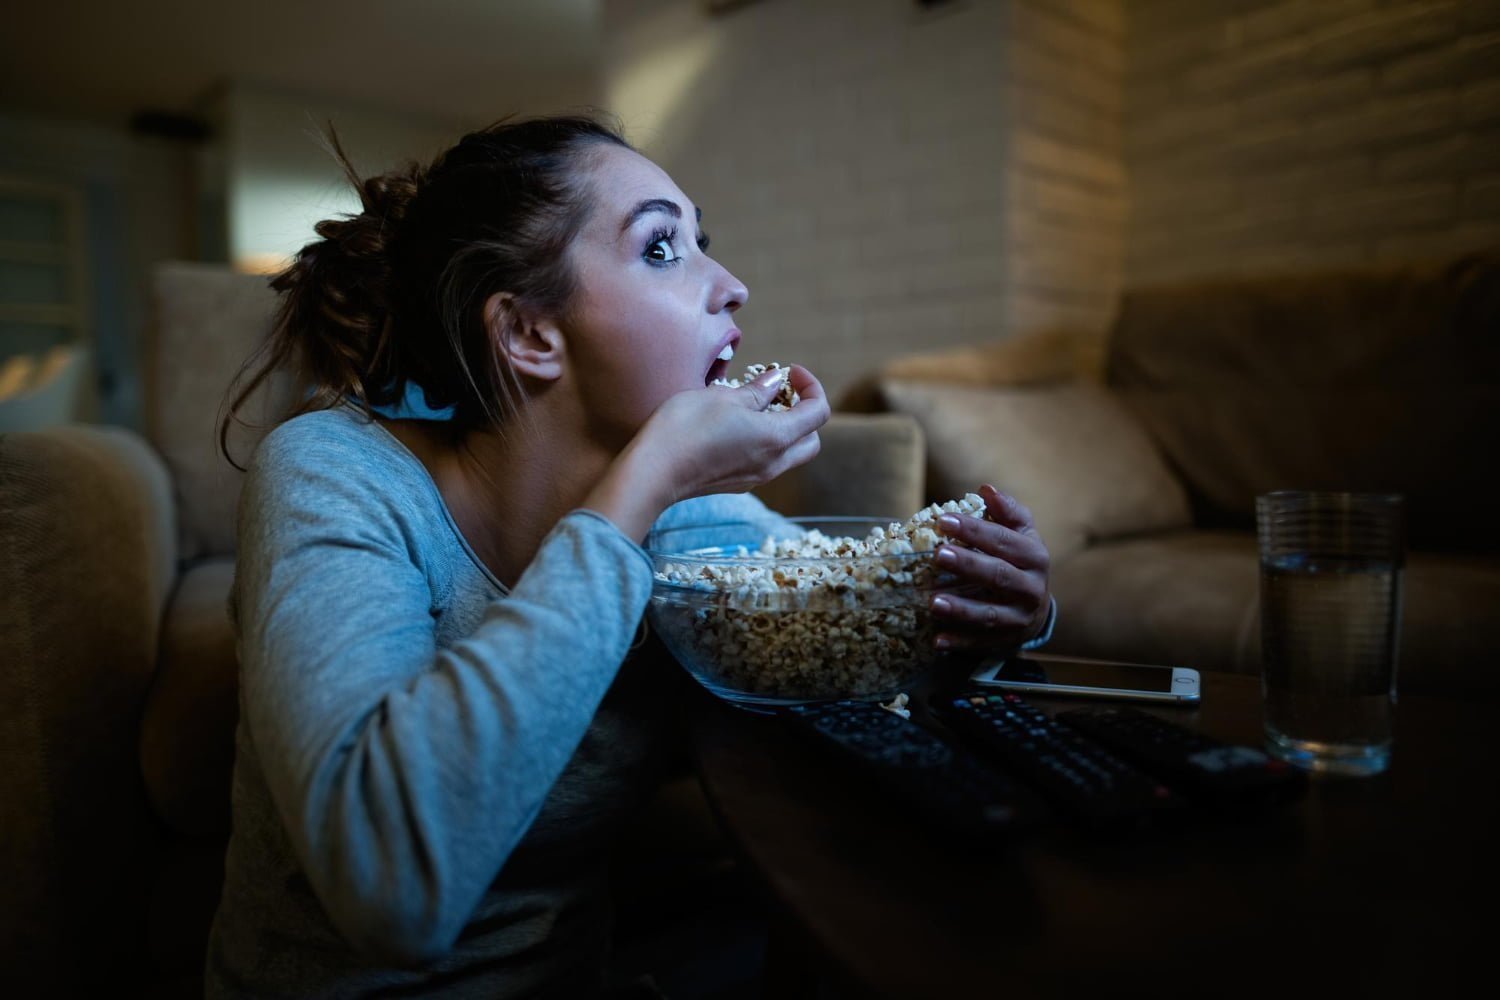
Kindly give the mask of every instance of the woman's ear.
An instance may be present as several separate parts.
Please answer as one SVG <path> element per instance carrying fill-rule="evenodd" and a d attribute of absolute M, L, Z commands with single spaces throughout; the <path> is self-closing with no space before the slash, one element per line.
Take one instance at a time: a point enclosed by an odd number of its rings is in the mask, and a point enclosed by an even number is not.
<path fill-rule="evenodd" d="M 544 381 L 554 381 L 562 376 L 565 344 L 561 329 L 552 317 L 523 306 L 512 293 L 492 294 L 485 302 L 484 311 L 486 327 L 491 339 L 501 350 L 518 376 Z"/>

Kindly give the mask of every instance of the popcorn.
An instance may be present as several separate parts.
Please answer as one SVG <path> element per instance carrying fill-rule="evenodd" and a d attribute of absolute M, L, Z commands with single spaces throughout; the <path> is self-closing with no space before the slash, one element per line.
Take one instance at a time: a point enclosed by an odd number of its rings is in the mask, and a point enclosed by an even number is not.
<path fill-rule="evenodd" d="M 766 372 L 772 370 L 780 370 L 784 373 L 776 397 L 766 409 L 779 411 L 788 409 L 800 402 L 800 396 L 792 389 L 790 381 L 790 370 L 773 361 L 769 365 L 755 364 L 749 365 L 740 379 L 713 379 L 710 385 L 732 388 L 738 388 L 755 380 Z"/>
<path fill-rule="evenodd" d="M 815 529 L 791 539 L 767 538 L 753 554 L 743 547 L 737 552 L 746 562 L 666 562 L 655 575 L 658 581 L 705 593 L 706 601 L 657 594 L 653 599 L 654 620 L 675 654 L 707 669 L 711 685 L 771 698 L 836 697 L 894 691 L 932 658 L 932 628 L 924 594 L 940 577 L 930 554 L 946 538 L 936 530 L 936 519 L 945 512 L 985 517 L 984 501 L 972 492 L 959 501 L 931 505 L 905 521 L 874 528 L 866 538 L 830 537 Z"/>
<path fill-rule="evenodd" d="M 889 703 L 883 703 L 880 707 L 897 715 L 905 719 L 910 719 L 911 715 L 911 710 L 907 707 L 909 703 L 909 696 L 904 692 L 896 695 L 893 701 Z"/>

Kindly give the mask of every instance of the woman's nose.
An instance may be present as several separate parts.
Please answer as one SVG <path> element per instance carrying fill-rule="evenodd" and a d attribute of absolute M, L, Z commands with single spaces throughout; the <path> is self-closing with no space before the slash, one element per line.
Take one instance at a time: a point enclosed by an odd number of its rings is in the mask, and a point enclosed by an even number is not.
<path fill-rule="evenodd" d="M 739 279 L 721 265 L 717 265 L 720 273 L 716 289 L 717 309 L 733 312 L 746 303 L 749 294 L 748 289 Z"/>

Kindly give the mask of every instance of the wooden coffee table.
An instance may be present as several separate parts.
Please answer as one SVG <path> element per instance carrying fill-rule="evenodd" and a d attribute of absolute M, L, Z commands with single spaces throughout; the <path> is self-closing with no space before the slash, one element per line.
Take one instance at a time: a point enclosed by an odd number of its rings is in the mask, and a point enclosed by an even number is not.
<path fill-rule="evenodd" d="M 1141 990 L 1177 996 L 1383 996 L 1410 988 L 1436 997 L 1489 965 L 1497 907 L 1495 736 L 1493 706 L 1454 699 L 1402 698 L 1398 706 L 1393 765 L 1373 779 L 1313 779 L 1301 799 L 1238 819 L 1205 814 L 1178 828 L 1119 841 L 1099 841 L 1060 819 L 978 848 L 962 848 L 895 802 L 852 782 L 840 762 L 813 751 L 779 720 L 733 708 L 700 691 L 690 714 L 699 775 L 717 817 L 767 891 L 775 916 L 766 995 L 809 994 L 813 977 L 842 994 L 902 997 L 1112 996 Z M 1260 746 L 1259 680 L 1205 673 L 1201 707 L 1149 709 L 1225 741 Z M 1033 696 L 1028 701 L 1049 712 L 1081 703 Z M 954 678 L 917 685 L 913 707 Z"/>

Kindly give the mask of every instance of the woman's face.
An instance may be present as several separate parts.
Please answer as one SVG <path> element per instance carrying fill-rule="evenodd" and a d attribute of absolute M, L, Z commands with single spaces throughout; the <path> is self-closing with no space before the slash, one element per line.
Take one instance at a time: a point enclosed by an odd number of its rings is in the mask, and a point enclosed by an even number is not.
<path fill-rule="evenodd" d="M 660 167 L 632 150 L 610 145 L 598 147 L 589 179 L 593 208 L 570 252 L 578 284 L 564 330 L 568 373 L 581 393 L 585 411 L 606 436 L 626 441 L 666 398 L 741 369 L 720 356 L 737 351 L 741 335 L 733 315 L 749 296 L 746 287 L 705 252 L 708 242 L 699 225 L 699 211 Z"/>

